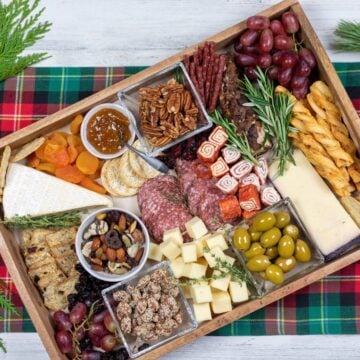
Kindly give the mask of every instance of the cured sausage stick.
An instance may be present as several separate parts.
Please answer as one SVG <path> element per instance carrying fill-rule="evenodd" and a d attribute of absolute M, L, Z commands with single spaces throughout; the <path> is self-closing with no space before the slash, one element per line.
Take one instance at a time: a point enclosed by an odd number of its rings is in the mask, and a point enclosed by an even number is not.
<path fill-rule="evenodd" d="M 219 67 L 218 71 L 216 75 L 213 91 L 211 95 L 211 99 L 210 104 L 208 108 L 209 112 L 213 112 L 215 110 L 217 103 L 218 98 L 220 93 L 222 81 L 223 73 L 225 69 L 226 61 L 227 58 L 226 55 L 221 55 L 220 58 L 219 63 Z"/>

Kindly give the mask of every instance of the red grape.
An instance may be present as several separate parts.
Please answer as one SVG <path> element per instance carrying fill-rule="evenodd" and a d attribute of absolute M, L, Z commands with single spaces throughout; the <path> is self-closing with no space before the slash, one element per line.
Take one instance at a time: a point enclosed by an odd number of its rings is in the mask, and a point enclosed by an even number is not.
<path fill-rule="evenodd" d="M 85 331 L 84 327 L 79 327 L 75 332 L 74 336 L 75 336 L 78 341 L 82 341 L 80 340 L 84 339 L 85 335 Z"/>
<path fill-rule="evenodd" d="M 307 86 L 309 81 L 307 77 L 303 77 L 295 75 L 295 76 L 292 77 L 291 83 L 291 87 L 293 90 L 296 89 L 300 89 L 306 86 L 306 84 Z"/>
<path fill-rule="evenodd" d="M 246 66 L 255 65 L 257 60 L 255 56 L 246 54 L 240 54 L 236 56 L 236 61 L 238 65 L 242 66 Z"/>
<path fill-rule="evenodd" d="M 272 20 L 270 24 L 270 28 L 274 35 L 281 35 L 285 34 L 285 31 L 283 26 L 281 22 L 282 21 L 276 20 Z"/>
<path fill-rule="evenodd" d="M 282 14 L 282 23 L 284 28 L 287 33 L 292 34 L 296 33 L 299 29 L 299 23 L 297 17 L 294 12 L 289 11 Z"/>
<path fill-rule="evenodd" d="M 100 345 L 103 350 L 107 352 L 112 351 L 114 347 L 115 347 L 117 343 L 116 338 L 112 335 L 107 335 L 101 339 Z"/>
<path fill-rule="evenodd" d="M 272 31 L 270 29 L 267 29 L 263 30 L 260 36 L 259 43 L 259 47 L 262 52 L 270 52 L 273 47 L 274 41 L 274 39 Z"/>
<path fill-rule="evenodd" d="M 260 54 L 260 50 L 259 50 L 258 46 L 244 46 L 242 49 L 242 53 L 247 54 L 254 55 L 258 55 Z"/>
<path fill-rule="evenodd" d="M 100 360 L 101 358 L 101 354 L 103 354 L 99 351 L 87 350 L 81 353 L 81 359 L 84 360 Z"/>
<path fill-rule="evenodd" d="M 249 29 L 256 30 L 262 30 L 268 28 L 270 25 L 270 21 L 267 17 L 263 16 L 252 16 L 247 19 L 247 26 Z"/>
<path fill-rule="evenodd" d="M 272 61 L 272 56 L 268 53 L 264 53 L 259 56 L 257 60 L 257 64 L 262 68 L 265 69 L 269 67 L 271 65 Z"/>
<path fill-rule="evenodd" d="M 104 324 L 102 323 L 91 323 L 89 327 L 88 332 L 90 336 L 94 335 L 96 336 L 103 337 L 107 335 L 108 335 L 108 331 L 106 329 Z"/>
<path fill-rule="evenodd" d="M 306 48 L 302 48 L 299 52 L 299 54 L 300 58 L 305 60 L 307 62 L 311 69 L 315 68 L 317 63 L 316 60 L 315 56 L 313 55 L 312 51 Z"/>
<path fill-rule="evenodd" d="M 279 71 L 278 76 L 278 80 L 280 84 L 280 85 L 284 86 L 290 83 L 292 77 L 293 69 L 291 68 L 280 68 Z"/>
<path fill-rule="evenodd" d="M 109 311 L 106 309 L 100 312 L 101 313 L 95 314 L 92 318 L 92 322 L 95 323 L 99 323 L 103 322 L 105 317 L 109 314 Z"/>
<path fill-rule="evenodd" d="M 293 91 L 292 92 L 295 97 L 299 100 L 305 98 L 306 94 L 307 96 L 308 90 L 308 85 L 307 85 L 302 88 L 297 89 L 293 89 Z"/>
<path fill-rule="evenodd" d="M 277 80 L 278 78 L 279 67 L 277 66 L 271 66 L 268 70 L 268 75 L 271 80 Z"/>
<path fill-rule="evenodd" d="M 257 31 L 249 29 L 250 30 L 246 30 L 240 37 L 240 43 L 244 46 L 250 46 L 256 43 L 256 42 L 258 38 L 259 34 Z"/>
<path fill-rule="evenodd" d="M 245 75 L 250 79 L 254 80 L 257 79 L 256 71 L 256 67 L 254 66 L 247 66 L 249 67 L 245 67 L 244 70 Z"/>
<path fill-rule="evenodd" d="M 277 35 L 274 39 L 274 46 L 276 49 L 283 50 L 288 50 L 293 48 L 294 47 L 294 43 L 293 39 L 288 36 L 284 35 Z"/>
<path fill-rule="evenodd" d="M 56 332 L 55 337 L 56 342 L 59 348 L 62 353 L 68 353 L 72 352 L 73 348 L 72 347 L 72 338 L 70 333 L 66 331 L 62 330 Z"/>
<path fill-rule="evenodd" d="M 69 317 L 70 317 L 70 321 L 74 324 L 77 324 L 81 323 L 84 319 L 87 313 L 87 307 L 84 303 L 80 303 L 80 302 L 76 304 L 71 311 Z"/>
<path fill-rule="evenodd" d="M 107 314 L 104 319 L 104 324 L 107 330 L 111 333 L 115 333 L 116 331 L 116 326 L 114 321 L 111 315 L 109 314 Z"/>
<path fill-rule="evenodd" d="M 89 338 L 90 338 L 93 345 L 93 346 L 98 347 L 100 347 L 101 341 L 101 337 L 96 335 L 90 335 L 89 333 Z"/>
<path fill-rule="evenodd" d="M 234 48 L 235 52 L 239 53 L 242 52 L 243 46 L 240 42 L 241 41 L 238 41 L 234 43 Z"/>
<path fill-rule="evenodd" d="M 307 77 L 309 76 L 311 72 L 311 68 L 307 62 L 302 58 L 300 58 L 300 60 L 298 64 L 295 69 L 295 75 L 297 75 L 303 77 Z"/>
<path fill-rule="evenodd" d="M 281 66 L 284 68 L 293 68 L 298 62 L 298 55 L 293 51 L 288 51 L 283 54 L 281 58 Z"/>
<path fill-rule="evenodd" d="M 278 51 L 276 51 L 272 56 L 272 60 L 274 64 L 279 65 L 281 64 L 281 61 L 282 55 L 286 52 L 282 50 Z"/>
<path fill-rule="evenodd" d="M 72 328 L 72 324 L 70 321 L 69 314 L 66 313 L 62 311 L 56 311 L 53 315 L 53 317 L 55 324 L 59 330 L 69 330 Z"/>

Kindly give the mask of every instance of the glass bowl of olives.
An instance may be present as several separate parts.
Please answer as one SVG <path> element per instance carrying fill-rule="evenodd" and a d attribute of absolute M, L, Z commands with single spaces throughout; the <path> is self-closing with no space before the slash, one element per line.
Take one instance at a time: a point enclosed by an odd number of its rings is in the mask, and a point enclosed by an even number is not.
<path fill-rule="evenodd" d="M 310 272 L 310 271 L 324 262 L 324 258 L 320 251 L 312 240 L 311 237 L 303 224 L 294 206 L 289 198 L 286 198 L 247 219 L 242 221 L 228 232 L 228 239 L 235 253 L 238 257 L 245 269 L 249 271 L 253 279 L 254 285 L 259 295 L 262 296 L 273 290 Z"/>

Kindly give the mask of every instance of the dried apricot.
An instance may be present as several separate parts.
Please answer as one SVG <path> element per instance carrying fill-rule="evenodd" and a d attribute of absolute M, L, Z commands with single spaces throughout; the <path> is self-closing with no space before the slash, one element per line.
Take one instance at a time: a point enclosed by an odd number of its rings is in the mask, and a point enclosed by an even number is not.
<path fill-rule="evenodd" d="M 67 134 L 63 132 L 54 132 L 54 133 L 50 135 L 49 139 L 64 147 L 67 147 L 68 144 L 67 139 Z"/>
<path fill-rule="evenodd" d="M 73 183 L 80 183 L 84 177 L 84 174 L 78 169 L 73 165 L 67 165 L 67 166 L 55 169 L 55 175 L 60 178 L 66 181 Z"/>
<path fill-rule="evenodd" d="M 92 191 L 102 194 L 106 194 L 106 190 L 99 184 L 92 180 L 88 177 L 85 176 L 81 181 L 79 185 L 80 185 Z"/>
<path fill-rule="evenodd" d="M 69 145 L 72 145 L 76 147 L 82 145 L 82 143 L 81 138 L 77 135 L 69 134 L 71 135 L 67 135 L 67 141 Z"/>
<path fill-rule="evenodd" d="M 76 135 L 80 133 L 80 130 L 83 119 L 83 115 L 79 114 L 72 120 L 72 121 L 70 125 L 70 130 L 72 134 Z"/>
<path fill-rule="evenodd" d="M 83 144 L 79 144 L 81 145 L 76 146 L 76 148 L 78 152 L 79 155 L 81 152 L 87 151 L 84 145 Z"/>
<path fill-rule="evenodd" d="M 69 164 L 70 160 L 69 155 L 66 148 L 56 143 L 51 140 L 49 140 L 44 150 L 44 155 L 46 162 L 52 163 L 53 164 L 57 167 L 63 167 Z"/>
<path fill-rule="evenodd" d="M 67 150 L 69 157 L 69 162 L 71 163 L 75 162 L 76 159 L 78 155 L 78 152 L 76 147 L 72 145 L 69 145 L 67 149 Z"/>
<path fill-rule="evenodd" d="M 82 151 L 77 158 L 76 163 L 77 168 L 83 173 L 87 175 L 90 175 L 95 173 L 98 167 L 99 163 L 99 159 L 94 156 L 87 151 Z"/>
<path fill-rule="evenodd" d="M 37 169 L 54 175 L 56 170 L 56 168 L 54 164 L 48 163 L 41 163 L 37 165 L 36 168 Z"/>
<path fill-rule="evenodd" d="M 40 159 L 37 157 L 35 151 L 34 153 L 30 154 L 27 158 L 26 162 L 27 166 L 31 167 L 36 168 L 36 166 L 40 164 Z"/>
<path fill-rule="evenodd" d="M 45 158 L 44 151 L 48 141 L 47 139 L 35 152 L 36 156 L 41 160 L 45 160 Z"/>

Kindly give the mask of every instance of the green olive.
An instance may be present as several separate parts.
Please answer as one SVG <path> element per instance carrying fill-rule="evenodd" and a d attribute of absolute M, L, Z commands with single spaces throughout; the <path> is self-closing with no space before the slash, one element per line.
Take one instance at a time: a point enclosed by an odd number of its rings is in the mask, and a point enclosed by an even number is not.
<path fill-rule="evenodd" d="M 310 261 L 311 257 L 311 251 L 309 247 L 306 242 L 300 239 L 299 238 L 296 242 L 295 247 L 295 255 L 294 255 L 297 260 L 301 262 L 306 262 Z"/>
<path fill-rule="evenodd" d="M 284 274 L 282 270 L 278 265 L 272 264 L 268 266 L 265 271 L 267 279 L 273 283 L 277 285 L 282 283 L 284 280 Z"/>
<path fill-rule="evenodd" d="M 278 251 L 280 256 L 284 258 L 288 258 L 292 256 L 294 253 L 295 249 L 295 245 L 294 241 L 292 237 L 288 235 L 284 235 L 279 241 L 278 246 Z"/>
<path fill-rule="evenodd" d="M 295 267 L 297 262 L 294 256 L 290 256 L 292 257 L 286 259 L 281 257 L 279 257 L 275 260 L 275 264 L 279 266 L 283 271 L 285 273 L 290 271 Z"/>
<path fill-rule="evenodd" d="M 288 235 L 292 237 L 295 241 L 298 238 L 299 234 L 299 230 L 297 226 L 292 224 L 288 224 L 283 230 L 283 235 Z"/>
<path fill-rule="evenodd" d="M 262 255 L 265 253 L 265 249 L 263 248 L 259 242 L 253 242 L 248 250 L 244 253 L 246 257 L 247 258 L 249 259 L 253 257 L 254 256 L 258 255 Z"/>
<path fill-rule="evenodd" d="M 283 211 L 279 211 L 279 212 L 275 214 L 276 220 L 275 226 L 281 229 L 288 225 L 290 222 L 290 220 L 291 218 L 289 213 Z"/>
<path fill-rule="evenodd" d="M 249 228 L 250 237 L 251 237 L 251 241 L 255 241 L 254 242 L 259 240 L 262 234 L 262 232 L 260 232 L 250 231 L 250 230 Z"/>
<path fill-rule="evenodd" d="M 258 273 L 263 280 L 268 280 L 267 275 L 266 277 L 266 273 L 267 272 L 263 271 Z"/>
<path fill-rule="evenodd" d="M 251 242 L 250 236 L 247 230 L 243 228 L 240 227 L 236 229 L 233 235 L 233 240 L 235 247 L 239 250 L 248 250 L 250 246 Z"/>
<path fill-rule="evenodd" d="M 282 235 L 280 230 L 278 228 L 274 227 L 269 230 L 265 232 L 261 235 L 260 242 L 263 247 L 267 248 L 275 246 L 278 242 Z"/>
<path fill-rule="evenodd" d="M 264 255 L 257 255 L 248 260 L 248 261 L 246 264 L 247 268 L 251 271 L 256 272 L 261 272 L 266 270 L 266 269 L 271 263 L 268 257 Z"/>
<path fill-rule="evenodd" d="M 272 260 L 278 257 L 279 253 L 278 251 L 278 247 L 276 246 L 272 246 L 274 247 L 267 248 L 265 254 L 265 255 L 269 257 L 270 260 Z"/>
<path fill-rule="evenodd" d="M 261 232 L 266 231 L 270 229 L 275 225 L 276 219 L 274 214 L 269 212 L 259 213 L 255 218 L 252 224 L 252 229 L 257 232 Z"/>

